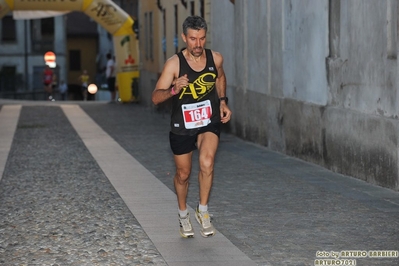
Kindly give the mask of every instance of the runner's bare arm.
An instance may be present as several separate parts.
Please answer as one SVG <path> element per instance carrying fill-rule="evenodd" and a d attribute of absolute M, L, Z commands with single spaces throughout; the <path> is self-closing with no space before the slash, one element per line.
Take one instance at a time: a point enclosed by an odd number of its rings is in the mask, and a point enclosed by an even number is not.
<path fill-rule="evenodd" d="M 217 68 L 218 73 L 218 77 L 216 79 L 216 87 L 219 98 L 228 96 L 226 94 L 226 78 L 225 73 L 223 67 L 223 58 L 221 54 L 217 52 L 213 52 L 214 61 Z M 220 107 L 221 121 L 222 123 L 226 123 L 230 120 L 232 112 L 231 111 L 228 106 L 226 101 L 222 100 L 221 102 L 220 100 Z"/>
<path fill-rule="evenodd" d="M 155 105 L 163 102 L 175 95 L 179 93 L 182 88 L 188 85 L 188 79 L 186 74 L 181 77 L 177 77 L 178 73 L 179 65 L 179 60 L 176 54 L 165 62 L 164 68 L 154 90 L 152 94 L 152 100 Z M 173 87 L 170 86 L 173 85 Z"/>

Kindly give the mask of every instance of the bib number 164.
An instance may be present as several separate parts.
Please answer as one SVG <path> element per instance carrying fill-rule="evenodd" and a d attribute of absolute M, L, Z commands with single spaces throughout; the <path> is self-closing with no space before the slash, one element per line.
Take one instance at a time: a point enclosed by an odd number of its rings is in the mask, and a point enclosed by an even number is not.
<path fill-rule="evenodd" d="M 211 105 L 209 100 L 207 100 L 199 103 L 187 104 L 183 105 L 182 108 L 184 119 L 185 127 L 188 129 L 197 128 L 205 126 L 209 124 L 212 113 L 212 110 Z"/>

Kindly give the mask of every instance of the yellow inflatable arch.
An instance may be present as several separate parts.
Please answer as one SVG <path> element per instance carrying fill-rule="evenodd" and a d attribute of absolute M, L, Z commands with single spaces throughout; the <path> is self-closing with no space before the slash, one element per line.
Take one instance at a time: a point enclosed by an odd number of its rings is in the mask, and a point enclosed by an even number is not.
<path fill-rule="evenodd" d="M 122 102 L 128 102 L 135 100 L 132 94 L 132 85 L 133 79 L 139 76 L 138 66 L 139 62 L 139 54 L 137 42 L 133 27 L 134 21 L 129 15 L 111 0 L 0 0 L 0 18 L 13 10 L 40 10 L 63 11 L 82 11 L 106 29 L 109 33 L 113 35 L 113 41 L 117 66 L 117 81 L 119 89 L 119 96 Z"/>

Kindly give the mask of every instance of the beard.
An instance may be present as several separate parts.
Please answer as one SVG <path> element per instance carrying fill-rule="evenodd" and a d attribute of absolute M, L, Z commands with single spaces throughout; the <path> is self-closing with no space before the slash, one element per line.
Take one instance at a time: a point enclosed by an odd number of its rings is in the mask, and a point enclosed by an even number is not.
<path fill-rule="evenodd" d="M 195 47 L 190 51 L 191 55 L 195 56 L 193 57 L 198 57 L 202 55 L 204 49 L 202 48 L 204 47 Z"/>

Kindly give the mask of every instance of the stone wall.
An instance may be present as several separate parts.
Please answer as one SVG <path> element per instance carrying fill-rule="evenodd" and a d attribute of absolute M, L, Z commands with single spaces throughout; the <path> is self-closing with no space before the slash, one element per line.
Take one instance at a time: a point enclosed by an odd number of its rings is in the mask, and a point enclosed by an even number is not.
<path fill-rule="evenodd" d="M 399 191 L 398 172 L 398 115 L 397 64 L 397 21 L 398 5 L 396 0 L 376 1 L 305 0 L 263 1 L 252 1 L 236 0 L 234 5 L 227 1 L 214 1 L 212 7 L 212 49 L 219 51 L 224 55 L 230 101 L 234 116 L 229 129 L 238 136 L 276 150 L 323 166 L 334 171 Z M 215 23 L 222 18 L 224 23 Z"/>

